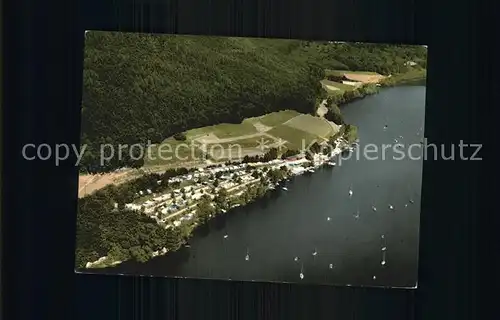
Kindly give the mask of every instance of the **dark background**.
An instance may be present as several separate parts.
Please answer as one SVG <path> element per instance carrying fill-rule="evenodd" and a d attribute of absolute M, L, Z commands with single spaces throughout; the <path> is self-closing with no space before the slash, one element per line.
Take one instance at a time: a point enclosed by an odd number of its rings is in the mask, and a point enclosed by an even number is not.
<path fill-rule="evenodd" d="M 339 40 L 417 44 L 429 44 L 428 80 L 425 134 L 430 143 L 459 143 L 459 139 L 478 144 L 482 127 L 479 122 L 481 99 L 486 99 L 477 92 L 485 70 L 478 64 L 477 55 L 484 43 L 479 41 L 476 21 L 478 13 L 473 1 L 349 0 L 322 1 L 220 0 L 153 0 L 133 1 L 89 0 L 80 2 L 65 0 L 18 0 L 4 3 L 4 38 L 3 164 L 2 213 L 2 311 L 6 319 L 238 319 L 452 319 L 475 318 L 477 286 L 476 225 L 483 206 L 479 200 L 480 162 L 429 161 L 425 163 L 422 197 L 420 272 L 418 290 L 405 290 L 269 284 L 108 276 L 75 275 L 73 269 L 75 221 L 78 175 L 73 158 L 57 168 L 50 162 L 22 160 L 21 149 L 25 143 L 79 144 L 79 114 L 84 36 L 84 29 L 104 30 Z"/>

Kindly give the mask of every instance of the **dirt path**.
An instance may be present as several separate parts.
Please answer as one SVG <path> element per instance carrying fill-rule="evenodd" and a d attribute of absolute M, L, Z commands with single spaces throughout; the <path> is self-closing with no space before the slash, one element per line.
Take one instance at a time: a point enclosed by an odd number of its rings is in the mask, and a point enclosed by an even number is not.
<path fill-rule="evenodd" d="M 351 80 L 357 81 L 365 83 L 377 83 L 386 77 L 382 76 L 384 75 L 376 74 L 367 74 L 349 73 L 347 72 L 343 75 L 347 78 Z"/>
<path fill-rule="evenodd" d="M 219 138 L 213 134 L 210 134 L 200 138 L 196 139 L 196 141 L 202 144 L 219 144 L 228 143 L 240 140 L 255 138 L 266 136 L 271 139 L 276 140 L 276 138 L 275 137 L 264 132 L 258 132 L 252 134 L 242 135 L 237 137 L 225 138 Z"/>
<path fill-rule="evenodd" d="M 103 174 L 89 175 L 84 175 L 79 177 L 79 186 L 78 196 L 81 197 L 85 196 L 110 184 L 122 183 L 118 181 L 130 174 L 132 170 L 130 169 L 119 172 L 115 172 Z"/>
<path fill-rule="evenodd" d="M 317 110 L 317 115 L 320 117 L 324 117 L 328 112 L 328 108 L 326 107 L 327 101 L 327 99 L 324 99 L 320 104 Z"/>
<path fill-rule="evenodd" d="M 274 127 L 267 126 L 263 124 L 259 121 L 257 121 L 253 123 L 253 125 L 256 129 L 257 131 L 262 133 L 270 130 Z"/>

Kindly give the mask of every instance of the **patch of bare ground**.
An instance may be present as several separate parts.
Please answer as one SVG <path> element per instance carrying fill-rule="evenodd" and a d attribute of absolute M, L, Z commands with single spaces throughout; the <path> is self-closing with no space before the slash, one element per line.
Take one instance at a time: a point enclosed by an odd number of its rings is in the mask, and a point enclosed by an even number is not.
<path fill-rule="evenodd" d="M 91 175 L 84 175 L 79 177 L 79 189 L 78 196 L 83 197 L 110 184 L 114 184 L 121 178 L 129 174 L 131 170 L 123 170 L 125 171 Z"/>
<path fill-rule="evenodd" d="M 264 125 L 264 124 L 259 121 L 255 121 L 257 122 L 252 123 L 254 127 L 255 127 L 257 131 L 261 133 L 266 132 L 272 129 L 272 127 Z"/>
<path fill-rule="evenodd" d="M 325 98 L 320 104 L 316 112 L 319 117 L 324 117 L 328 112 L 328 108 L 326 106 L 327 101 Z"/>
<path fill-rule="evenodd" d="M 344 75 L 347 79 L 364 83 L 377 83 L 381 81 L 381 80 L 385 78 L 383 75 L 377 74 L 369 74 L 349 73 L 344 73 Z"/>

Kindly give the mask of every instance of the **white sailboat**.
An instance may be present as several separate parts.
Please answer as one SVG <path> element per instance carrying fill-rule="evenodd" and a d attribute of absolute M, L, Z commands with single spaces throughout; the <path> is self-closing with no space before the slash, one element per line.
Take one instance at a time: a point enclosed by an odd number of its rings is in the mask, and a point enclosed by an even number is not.
<path fill-rule="evenodd" d="M 383 257 L 381 263 L 382 266 L 385 266 L 386 264 L 386 251 L 383 251 Z"/>
<path fill-rule="evenodd" d="M 249 255 L 249 251 L 247 247 L 247 250 L 245 258 L 246 261 L 249 261 L 250 257 Z"/>
<path fill-rule="evenodd" d="M 390 204 L 388 205 L 390 206 L 388 206 L 390 210 L 394 210 L 394 206 Z"/>
<path fill-rule="evenodd" d="M 355 211 L 354 218 L 357 219 L 358 219 L 360 215 L 359 208 L 359 204 L 356 213 Z"/>
<path fill-rule="evenodd" d="M 410 195 L 409 203 L 412 204 L 414 203 L 414 199 L 413 201 L 411 194 L 412 196 L 412 192 L 409 183 L 407 186 L 408 192 Z"/>
<path fill-rule="evenodd" d="M 385 254 L 386 249 L 387 250 L 385 238 L 385 235 L 381 235 L 381 251 Z M 385 255 L 383 256 L 385 257 Z"/>
<path fill-rule="evenodd" d="M 352 185 L 349 189 L 348 193 L 350 198 L 351 196 L 352 198 L 353 193 L 352 189 Z"/>
<path fill-rule="evenodd" d="M 301 270 L 299 276 L 301 280 L 304 278 L 303 267 L 303 265 L 301 265 Z"/>

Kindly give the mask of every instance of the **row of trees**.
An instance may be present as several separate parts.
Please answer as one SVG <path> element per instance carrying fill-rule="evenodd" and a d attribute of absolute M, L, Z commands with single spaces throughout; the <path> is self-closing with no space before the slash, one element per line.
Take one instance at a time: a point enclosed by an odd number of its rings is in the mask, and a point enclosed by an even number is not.
<path fill-rule="evenodd" d="M 319 82 L 324 76 L 324 68 L 379 71 L 383 73 L 401 69 L 399 62 L 411 59 L 420 63 L 425 60 L 426 51 L 417 47 L 349 44 L 316 44 L 304 41 L 286 40 L 205 37 L 193 36 L 165 36 L 124 33 L 90 32 L 86 36 L 84 64 L 82 115 L 82 143 L 88 146 L 81 163 L 82 171 L 108 171 L 121 166 L 140 167 L 144 162 L 125 155 L 122 159 L 114 159 L 101 168 L 99 164 L 99 144 L 146 144 L 148 140 L 155 144 L 176 133 L 175 139 L 182 140 L 186 137 L 179 133 L 195 127 L 206 126 L 222 122 L 239 123 L 245 118 L 285 109 L 293 109 L 303 113 L 314 112 L 315 102 L 326 95 Z"/>
<path fill-rule="evenodd" d="M 379 73 L 385 75 L 403 73 L 410 71 L 413 67 L 407 64 L 408 60 L 416 63 L 419 68 L 426 68 L 427 64 L 427 48 L 420 46 L 399 45 L 387 44 L 355 43 L 339 43 L 335 44 L 321 43 L 314 43 L 309 46 L 309 51 L 317 57 L 317 61 L 321 61 L 323 66 L 332 65 L 329 69 L 360 71 L 370 71 Z"/>

